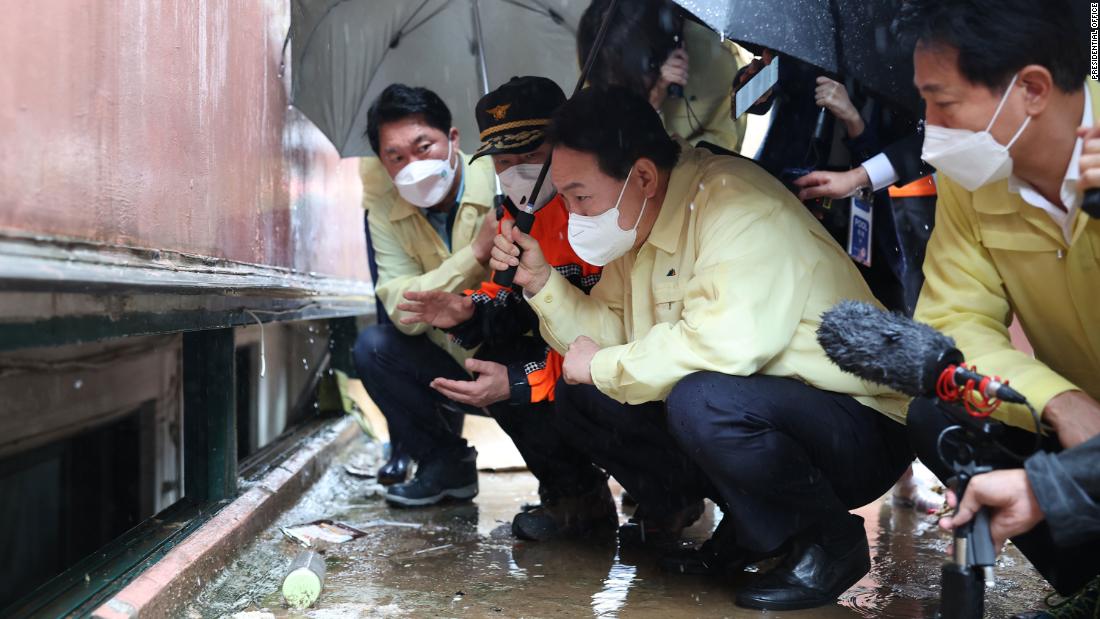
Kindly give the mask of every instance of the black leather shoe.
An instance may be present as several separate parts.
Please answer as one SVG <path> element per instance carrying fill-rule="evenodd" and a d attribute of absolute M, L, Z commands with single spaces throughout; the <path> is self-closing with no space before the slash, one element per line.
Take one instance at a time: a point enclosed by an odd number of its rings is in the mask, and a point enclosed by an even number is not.
<path fill-rule="evenodd" d="M 628 547 L 644 547 L 662 549 L 672 549 L 679 545 L 683 530 L 690 526 L 702 516 L 705 509 L 704 502 L 700 500 L 674 513 L 652 518 L 648 517 L 644 512 L 644 507 L 640 506 L 633 517 L 617 529 L 620 545 Z"/>
<path fill-rule="evenodd" d="M 403 450 L 399 444 L 391 444 L 391 452 L 389 460 L 379 469 L 376 476 L 379 484 L 386 486 L 403 483 L 407 480 L 411 462 L 410 456 Z"/>
<path fill-rule="evenodd" d="M 684 548 L 674 550 L 661 556 L 658 562 L 662 570 L 671 573 L 695 575 L 705 575 L 720 574 L 728 569 L 737 569 L 745 565 L 740 556 L 744 554 L 737 548 L 731 521 L 727 515 L 722 520 L 709 538 L 699 548 Z"/>
<path fill-rule="evenodd" d="M 736 605 L 747 608 L 782 611 L 815 608 L 835 603 L 838 597 L 868 573 L 871 565 L 868 545 L 865 534 L 861 533 L 860 538 L 852 540 L 849 548 L 840 555 L 831 556 L 817 540 L 796 545 L 782 564 L 765 574 L 754 584 L 738 592 L 736 596 Z"/>
<path fill-rule="evenodd" d="M 720 575 L 738 571 L 750 564 L 786 554 L 790 547 L 786 544 L 771 552 L 760 553 L 747 550 L 737 545 L 733 530 L 733 526 L 727 515 L 722 521 L 709 539 L 697 548 L 684 548 L 666 554 L 660 557 L 659 564 L 662 570 L 671 573 L 695 575 Z"/>
<path fill-rule="evenodd" d="M 434 455 L 419 464 L 415 477 L 411 481 L 387 487 L 384 499 L 392 505 L 400 507 L 418 507 L 434 505 L 446 499 L 465 500 L 473 499 L 478 493 L 478 474 L 476 466 L 477 451 L 472 447 L 466 447 L 456 453 Z"/>

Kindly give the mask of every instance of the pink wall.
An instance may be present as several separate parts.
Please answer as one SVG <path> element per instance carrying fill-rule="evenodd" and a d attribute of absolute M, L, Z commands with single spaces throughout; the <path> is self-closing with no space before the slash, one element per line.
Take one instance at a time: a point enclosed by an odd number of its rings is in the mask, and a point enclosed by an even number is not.
<path fill-rule="evenodd" d="M 0 177 L 0 232 L 68 237 L 116 245 L 160 248 L 356 279 L 368 279 L 356 160 L 341 161 L 327 140 L 287 102 L 288 75 L 279 77 L 280 52 L 289 21 L 288 0 L 37 0 L 5 4 L 0 23 Z"/>

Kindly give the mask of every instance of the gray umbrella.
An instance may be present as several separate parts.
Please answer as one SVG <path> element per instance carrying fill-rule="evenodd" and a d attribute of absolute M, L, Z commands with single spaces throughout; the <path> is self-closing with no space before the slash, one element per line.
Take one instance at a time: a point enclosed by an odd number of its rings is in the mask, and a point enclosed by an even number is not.
<path fill-rule="evenodd" d="M 899 0 L 674 0 L 712 29 L 735 41 L 769 48 L 797 58 L 835 74 L 856 79 L 863 86 L 907 109 L 920 113 L 920 99 L 912 83 L 913 69 L 910 49 L 903 48 L 890 33 L 890 26 L 900 7 Z"/>
<path fill-rule="evenodd" d="M 578 77 L 574 29 L 589 0 L 293 0 L 290 30 L 293 104 L 315 123 L 345 158 L 372 154 L 365 134 L 367 108 L 384 87 L 395 82 L 427 87 L 438 93 L 449 106 L 468 153 L 479 145 L 474 106 L 487 87 L 495 87 L 515 75 L 541 75 L 554 80 L 566 90 Z M 474 6 L 478 6 L 484 37 L 478 37 Z M 488 84 L 484 84 L 479 51 L 482 55 Z"/>

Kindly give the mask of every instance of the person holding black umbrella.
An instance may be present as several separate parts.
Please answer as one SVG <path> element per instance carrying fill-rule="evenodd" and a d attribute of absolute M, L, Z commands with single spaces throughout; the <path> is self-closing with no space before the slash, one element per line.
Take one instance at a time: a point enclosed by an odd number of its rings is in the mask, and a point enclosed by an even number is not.
<path fill-rule="evenodd" d="M 543 336 L 564 356 L 564 381 L 557 386 L 555 418 L 565 439 L 616 478 L 639 504 L 635 522 L 620 529 L 621 542 L 673 542 L 698 513 L 697 504 L 706 496 L 722 504 L 728 536 L 717 569 L 781 555 L 784 561 L 736 595 L 739 606 L 772 610 L 808 608 L 829 604 L 870 570 L 869 550 L 862 520 L 848 511 L 879 498 L 912 461 L 901 420 L 908 398 L 844 374 L 829 361 L 813 336 L 823 311 L 845 297 L 874 302 L 870 291 L 843 250 L 784 186 L 748 159 L 717 155 L 670 138 L 649 102 L 624 88 L 582 90 L 558 110 L 547 136 L 554 147 L 551 175 L 569 210 L 569 241 L 581 259 L 606 267 L 590 295 L 583 295 L 549 267 L 537 241 L 505 222 L 492 250 L 492 268 L 518 267 L 515 280 L 538 315 Z"/>
<path fill-rule="evenodd" d="M 660 114 L 666 130 L 694 145 L 705 142 L 732 152 L 740 152 L 747 125 L 747 118 L 732 119 L 730 94 L 733 77 L 742 65 L 737 46 L 729 40 L 720 41 L 711 30 L 684 15 L 684 11 L 669 0 L 634 0 L 621 3 L 611 21 L 607 39 L 598 51 L 588 83 L 599 88 L 619 84 L 647 98 Z M 577 37 L 578 58 L 583 61 L 591 53 L 598 29 L 610 6 L 609 0 L 593 0 L 580 19 Z"/>
<path fill-rule="evenodd" d="M 458 294 L 445 291 L 409 291 L 398 308 L 406 313 L 406 323 L 425 323 L 444 330 L 465 349 L 476 349 L 476 380 L 435 379 L 429 385 L 446 398 L 468 407 L 485 408 L 514 441 L 528 468 L 539 481 L 540 505 L 519 512 L 513 519 L 513 535 L 524 540 L 540 540 L 614 531 L 617 515 L 604 472 L 565 442 L 553 423 L 555 387 L 562 370 L 562 357 L 538 335 L 538 319 L 522 298 L 522 289 L 505 287 L 491 280 Z M 532 196 L 535 179 L 551 151 L 544 132 L 552 114 L 566 99 L 560 87 L 547 77 L 515 77 L 478 100 L 475 113 L 483 142 L 473 158 L 490 157 L 511 207 L 531 205 L 537 209 L 531 233 L 545 249 L 552 266 L 576 287 L 587 293 L 600 278 L 600 268 L 580 259 L 565 240 L 568 215 L 563 201 L 549 182 L 544 184 L 537 197 Z M 505 211 L 504 220 L 514 221 L 510 211 Z"/>

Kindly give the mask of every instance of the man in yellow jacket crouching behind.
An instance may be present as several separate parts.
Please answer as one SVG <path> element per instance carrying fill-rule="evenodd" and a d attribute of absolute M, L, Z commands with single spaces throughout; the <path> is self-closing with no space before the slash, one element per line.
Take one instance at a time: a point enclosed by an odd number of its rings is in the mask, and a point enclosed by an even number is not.
<path fill-rule="evenodd" d="M 925 280 L 915 317 L 954 338 L 966 359 L 984 373 L 1004 377 L 1031 403 L 1055 434 L 1045 438 L 1048 452 L 1073 447 L 1100 433 L 1100 236 L 1100 221 L 1082 213 L 1081 171 L 1083 140 L 1078 136 L 1100 119 L 1100 85 L 1088 78 L 1089 61 L 1083 17 L 1069 0 L 1036 3 L 1029 0 L 910 0 L 898 20 L 903 35 L 916 40 L 915 81 L 927 104 L 923 159 L 939 171 L 936 224 L 924 263 Z M 1053 541 L 1049 527 L 1044 524 L 1012 540 L 1061 594 L 1071 594 L 1096 574 L 1100 565 L 1100 541 L 1060 549 Z M 908 425 L 918 457 L 943 479 L 953 475 L 936 446 L 942 430 L 953 423 L 928 400 L 916 400 L 908 414 Z M 1002 439 L 1021 453 L 1035 445 L 1034 424 L 1026 408 L 1005 405 L 994 414 L 1013 426 Z M 1034 355 L 1014 348 L 1008 330 L 1015 315 L 1034 350 Z M 1015 470 L 1015 480 L 1027 482 L 1021 461 L 1006 458 L 991 465 Z M 1022 505 L 1047 488 L 1035 488 L 1011 497 Z M 993 529 L 996 537 L 1002 520 L 997 517 Z"/>

